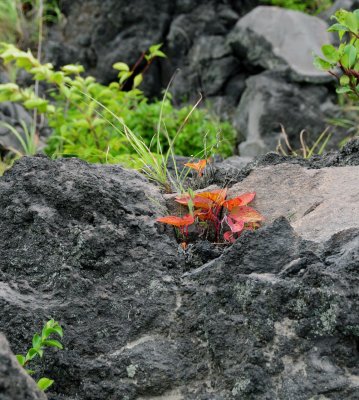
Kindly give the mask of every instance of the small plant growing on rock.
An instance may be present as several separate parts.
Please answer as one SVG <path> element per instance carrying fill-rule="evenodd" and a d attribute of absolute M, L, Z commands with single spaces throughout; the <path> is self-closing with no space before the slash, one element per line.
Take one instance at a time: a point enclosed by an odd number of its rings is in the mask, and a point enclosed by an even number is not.
<path fill-rule="evenodd" d="M 23 366 L 30 375 L 36 372 L 26 368 L 31 361 L 38 357 L 42 358 L 46 347 L 55 347 L 59 349 L 64 349 L 60 341 L 51 338 L 51 335 L 58 335 L 61 339 L 63 336 L 63 331 L 59 323 L 52 319 L 47 321 L 42 330 L 41 335 L 37 333 L 33 336 L 32 343 L 32 347 L 28 351 L 26 355 L 16 355 L 16 357 L 21 366 Z M 37 381 L 37 385 L 40 389 L 45 391 L 47 389 L 55 382 L 48 378 L 43 377 Z"/>
<path fill-rule="evenodd" d="M 327 71 L 337 79 L 339 83 L 339 87 L 337 89 L 337 93 L 341 94 L 343 93 L 349 95 L 350 98 L 359 99 L 359 9 L 351 12 L 341 9 L 336 12 L 331 18 L 337 21 L 327 30 L 330 32 L 337 32 L 341 43 L 336 47 L 331 44 L 323 44 L 322 49 L 323 57 L 315 56 L 314 65 L 318 68 Z"/>
<path fill-rule="evenodd" d="M 224 241 L 232 243 L 238 238 L 242 231 L 247 230 L 256 230 L 264 219 L 262 215 L 254 209 L 247 205 L 255 199 L 255 193 L 245 193 L 242 195 L 231 199 L 227 199 L 227 188 L 209 191 L 196 193 L 190 190 L 186 194 L 176 197 L 175 201 L 180 204 L 188 208 L 189 213 L 182 217 L 174 216 L 169 216 L 158 218 L 158 222 L 164 223 L 178 228 L 183 240 L 187 243 L 189 231 L 189 227 L 193 226 L 200 237 L 211 238 L 218 243 L 223 236 Z M 200 163 L 194 163 L 191 167 L 195 169 L 199 168 Z"/>

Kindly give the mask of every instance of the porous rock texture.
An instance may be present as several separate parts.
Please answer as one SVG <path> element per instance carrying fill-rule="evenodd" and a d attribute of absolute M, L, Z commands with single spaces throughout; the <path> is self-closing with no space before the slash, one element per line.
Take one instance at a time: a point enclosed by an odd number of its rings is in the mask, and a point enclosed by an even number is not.
<path fill-rule="evenodd" d="M 52 378 L 56 383 L 48 394 L 49 399 L 89 399 L 258 400 L 355 400 L 359 396 L 358 367 L 359 323 L 358 302 L 359 222 L 357 216 L 358 189 L 353 183 L 358 176 L 359 142 L 351 142 L 344 151 L 308 162 L 298 160 L 294 162 L 269 155 L 250 164 L 237 174 L 232 193 L 253 188 L 258 192 L 257 209 L 265 214 L 267 221 L 264 227 L 255 232 L 246 232 L 234 245 L 225 247 L 202 242 L 191 245 L 184 255 L 171 230 L 156 223 L 154 218 L 164 214 L 165 201 L 159 190 L 137 173 L 114 166 L 89 165 L 74 159 L 52 161 L 43 157 L 23 158 L 0 180 L 0 330 L 6 334 L 14 352 L 24 352 L 33 334 L 47 318 L 53 317 L 64 326 L 64 351 L 49 350 L 41 366 L 43 374 Z M 309 223 L 298 226 L 297 220 L 288 219 L 287 206 L 275 205 L 284 201 L 278 185 L 282 181 L 284 190 L 302 191 L 299 202 L 293 202 L 290 210 L 305 219 L 303 210 L 311 198 L 325 206 L 328 225 L 324 234 L 315 235 Z M 339 223 L 330 207 L 336 185 L 345 187 L 346 194 L 338 194 L 340 212 L 347 223 L 347 213 L 352 210 L 352 221 L 348 225 Z M 312 223 L 318 224 L 319 212 Z"/>
<path fill-rule="evenodd" d="M 15 357 L 12 353 L 8 343 L 4 335 L 0 334 L 0 400 L 46 400 L 46 395 L 38 389 L 35 383 L 25 371 L 18 363 Z"/>

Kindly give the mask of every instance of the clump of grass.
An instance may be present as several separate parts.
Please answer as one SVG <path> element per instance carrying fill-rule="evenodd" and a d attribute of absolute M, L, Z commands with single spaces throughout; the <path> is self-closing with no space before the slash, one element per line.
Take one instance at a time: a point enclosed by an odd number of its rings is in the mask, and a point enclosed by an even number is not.
<path fill-rule="evenodd" d="M 280 154 L 286 156 L 301 157 L 305 159 L 309 159 L 315 154 L 319 155 L 323 154 L 328 142 L 332 135 L 329 131 L 329 128 L 327 128 L 318 136 L 313 145 L 309 146 L 306 141 L 305 136 L 306 131 L 302 130 L 299 135 L 301 145 L 300 149 L 295 150 L 290 143 L 288 136 L 283 125 L 281 125 L 281 133 L 276 150 Z"/>

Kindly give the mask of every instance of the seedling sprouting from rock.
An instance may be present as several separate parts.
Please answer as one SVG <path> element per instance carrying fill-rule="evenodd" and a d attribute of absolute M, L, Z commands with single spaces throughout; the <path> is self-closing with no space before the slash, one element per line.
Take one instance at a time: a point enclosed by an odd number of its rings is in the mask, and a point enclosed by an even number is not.
<path fill-rule="evenodd" d="M 36 372 L 27 368 L 28 364 L 35 358 L 38 357 L 43 358 L 44 349 L 47 347 L 55 347 L 60 349 L 64 349 L 60 341 L 50 338 L 51 335 L 58 335 L 61 339 L 63 336 L 63 331 L 59 323 L 52 319 L 45 324 L 42 330 L 41 335 L 37 333 L 33 336 L 32 343 L 32 347 L 28 351 L 26 355 L 16 355 L 16 357 L 21 366 L 23 366 L 30 375 Z M 43 377 L 36 383 L 40 389 L 45 391 L 47 389 L 55 382 L 48 378 Z"/>
<path fill-rule="evenodd" d="M 180 228 L 180 232 L 185 236 L 185 240 L 187 239 L 189 226 L 194 226 L 199 234 L 208 236 L 213 235 L 216 242 L 220 241 L 222 234 L 225 241 L 233 243 L 243 230 L 256 230 L 264 219 L 262 215 L 254 209 L 247 205 L 255 198 L 255 193 L 246 193 L 242 195 L 231 199 L 227 199 L 227 188 L 193 194 L 193 193 L 177 197 L 176 202 L 189 208 L 190 213 L 181 218 L 176 216 L 170 216 L 158 218 L 157 221 L 171 225 Z"/>

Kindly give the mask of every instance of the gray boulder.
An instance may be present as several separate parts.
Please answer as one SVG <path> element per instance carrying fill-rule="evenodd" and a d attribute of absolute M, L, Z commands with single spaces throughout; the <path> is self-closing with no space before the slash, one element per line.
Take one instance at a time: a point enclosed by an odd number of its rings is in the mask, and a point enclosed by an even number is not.
<path fill-rule="evenodd" d="M 317 70 L 313 65 L 313 52 L 319 54 L 322 45 L 331 42 L 331 36 L 327 31 L 328 25 L 319 18 L 296 11 L 276 7 L 264 6 L 259 6 L 239 20 L 228 38 L 228 42 L 239 57 L 245 56 L 251 64 L 272 70 L 288 70 L 292 80 L 317 83 L 330 81 L 331 77 L 325 72 Z"/>
<path fill-rule="evenodd" d="M 234 167 L 226 174 L 239 174 L 233 193 L 252 188 L 258 192 L 256 207 L 268 217 L 265 226 L 255 232 L 247 232 L 232 246 L 220 246 L 200 240 L 184 251 L 178 246 L 172 231 L 155 222 L 156 217 L 166 214 L 165 200 L 158 189 L 137 173 L 115 166 L 90 165 L 75 159 L 53 161 L 43 157 L 23 158 L 0 179 L 0 330 L 7 334 L 13 347 L 23 352 L 33 333 L 51 316 L 59 321 L 65 331 L 63 351 L 48 350 L 42 372 L 56 381 L 48 396 L 53 400 L 162 399 L 195 400 L 261 400 L 316 399 L 323 395 L 330 400 L 356 400 L 359 389 L 357 384 L 358 302 L 358 249 L 359 227 L 354 217 L 348 226 L 348 215 L 356 213 L 358 191 L 354 184 L 357 175 L 359 147 L 358 142 L 352 142 L 340 153 L 334 153 L 326 158 L 316 158 L 313 165 L 302 160 L 286 160 L 272 154 L 241 169 Z M 299 219 L 288 220 L 288 205 L 279 191 L 283 181 L 283 193 L 293 188 L 302 201 L 293 202 L 290 209 Z M 335 190 L 341 190 L 340 178 L 347 192 L 338 197 L 343 223 L 335 223 L 333 208 Z M 321 229 L 327 218 L 328 225 L 322 235 L 315 232 L 315 224 Z M 316 210 L 311 206 L 320 201 Z"/>
<path fill-rule="evenodd" d="M 305 84 L 291 83 L 287 82 L 280 73 L 265 72 L 250 78 L 246 81 L 246 87 L 234 116 L 234 123 L 241 136 L 245 138 L 244 142 L 240 144 L 240 155 L 245 156 L 256 156 L 276 149 L 281 131 L 280 123 L 283 125 L 294 148 L 300 147 L 299 138 L 300 131 L 304 129 L 308 132 L 306 137 L 312 141 L 322 133 L 326 126 L 325 119 L 334 109 L 334 105 L 330 100 L 330 96 L 327 88 L 323 86 L 317 86 Z M 339 136 L 335 140 L 340 141 Z"/>
<path fill-rule="evenodd" d="M 37 388 L 36 384 L 19 364 L 11 351 L 8 343 L 4 335 L 0 334 L 0 400 L 46 400 L 47 398 L 45 394 Z"/>
<path fill-rule="evenodd" d="M 141 54 L 152 44 L 161 43 L 169 59 L 155 62 L 147 72 L 141 88 L 151 95 L 161 96 L 161 92 L 177 68 L 182 69 L 172 88 L 178 101 L 196 96 L 199 90 L 208 91 L 205 95 L 221 94 L 229 78 L 237 75 L 238 61 L 230 54 L 219 55 L 217 51 L 213 52 L 212 47 L 221 50 L 218 42 L 228 34 L 240 17 L 258 4 L 259 0 L 239 0 L 232 2 L 219 2 L 215 0 L 196 0 L 175 2 L 171 0 L 163 0 L 155 2 L 149 2 L 145 0 L 133 0 L 130 5 L 126 0 L 79 0 L 74 3 L 72 0 L 62 0 L 60 5 L 65 16 L 64 23 L 50 28 L 48 40 L 44 45 L 48 60 L 59 66 L 69 63 L 79 62 L 84 65 L 87 71 L 103 82 L 107 83 L 117 78 L 117 72 L 111 68 L 115 61 L 124 61 L 133 65 Z M 205 46 L 200 51 L 204 56 L 197 54 L 200 45 Z"/>

